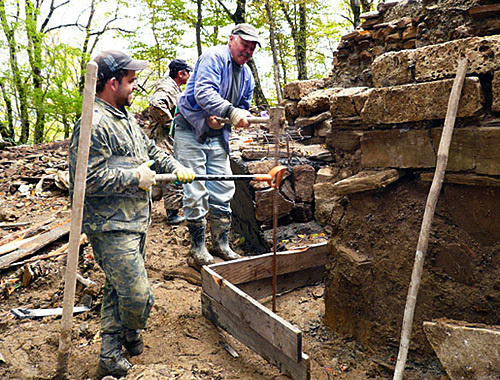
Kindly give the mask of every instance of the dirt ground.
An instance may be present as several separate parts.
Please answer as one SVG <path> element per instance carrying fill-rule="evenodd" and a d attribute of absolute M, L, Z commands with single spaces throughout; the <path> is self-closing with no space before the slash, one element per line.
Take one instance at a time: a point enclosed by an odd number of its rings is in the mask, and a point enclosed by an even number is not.
<path fill-rule="evenodd" d="M 189 248 L 187 229 L 183 224 L 173 227 L 165 224 L 161 201 L 154 204 L 152 227 L 148 235 L 147 256 L 147 269 L 154 292 L 155 306 L 144 334 L 145 348 L 143 355 L 130 359 L 134 366 L 126 379 L 166 379 L 283 380 L 288 379 L 275 367 L 224 332 L 219 330 L 201 315 L 199 273 L 186 266 L 186 256 Z M 61 318 L 56 316 L 34 319 L 18 319 L 9 312 L 13 308 L 50 308 L 62 306 L 64 287 L 65 259 L 36 261 L 31 266 L 35 279 L 27 286 L 22 285 L 22 267 L 0 272 L 1 287 L 0 318 L 0 379 L 51 379 L 55 374 L 61 324 Z M 300 289 L 277 298 L 278 314 L 303 330 L 303 351 L 311 357 L 311 380 L 344 380 L 391 379 L 396 352 L 382 348 L 377 352 L 366 352 L 350 337 L 340 337 L 327 330 L 323 323 L 324 311 L 323 284 Z M 100 346 L 99 315 L 104 275 L 93 259 L 91 247 L 87 245 L 81 255 L 78 270 L 83 276 L 95 282 L 96 286 L 86 287 L 77 282 L 76 305 L 81 304 L 92 297 L 92 309 L 73 318 L 72 351 L 69 368 L 70 379 L 93 379 Z M 44 199 L 20 200 L 17 195 L 3 194 L 3 202 L 20 213 L 19 221 L 37 222 L 56 214 L 59 220 L 69 219 L 68 197 L 62 191 Z M 447 379 L 442 370 L 430 369 L 410 362 L 404 378 L 415 379 L 442 380 Z M 237 352 L 238 357 L 231 356 L 224 346 L 230 346 Z M 49 250 L 66 242 L 66 238 L 53 244 Z M 245 255 L 244 247 L 239 247 L 238 251 Z M 270 307 L 270 301 L 264 305 Z"/>

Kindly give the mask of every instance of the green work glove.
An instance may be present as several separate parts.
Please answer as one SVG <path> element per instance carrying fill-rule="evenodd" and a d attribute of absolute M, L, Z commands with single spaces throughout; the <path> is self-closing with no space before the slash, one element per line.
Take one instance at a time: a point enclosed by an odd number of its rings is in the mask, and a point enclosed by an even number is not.
<path fill-rule="evenodd" d="M 176 174 L 177 178 L 174 182 L 175 185 L 190 183 L 195 179 L 195 174 L 193 170 L 184 167 L 176 169 L 172 174 Z"/>
<path fill-rule="evenodd" d="M 150 167 L 154 162 L 154 160 L 150 160 L 137 167 L 136 172 L 139 178 L 139 183 L 138 187 L 144 191 L 148 191 L 152 188 L 150 187 L 156 183 L 155 177 L 156 172 L 150 169 Z"/>

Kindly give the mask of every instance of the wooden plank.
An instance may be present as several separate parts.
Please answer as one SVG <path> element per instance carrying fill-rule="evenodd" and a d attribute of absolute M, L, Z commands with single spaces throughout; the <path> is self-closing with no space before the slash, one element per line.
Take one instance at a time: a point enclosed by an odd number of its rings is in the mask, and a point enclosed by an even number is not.
<path fill-rule="evenodd" d="M 272 253 L 246 258 L 233 261 L 210 265 L 209 267 L 225 279 L 235 285 L 266 278 L 272 277 L 271 268 Z M 314 267 L 325 265 L 326 259 L 327 243 L 321 243 L 300 249 L 282 252 L 277 252 L 277 275 L 294 272 Z"/>
<path fill-rule="evenodd" d="M 203 293 L 209 296 L 229 310 L 234 318 L 239 321 L 238 328 L 245 327 L 257 333 L 274 347 L 295 362 L 299 362 L 302 357 L 302 334 L 300 330 L 282 318 L 278 316 L 249 296 L 208 267 L 202 267 L 202 285 Z"/>
<path fill-rule="evenodd" d="M 324 266 L 319 266 L 317 267 L 309 268 L 302 271 L 284 274 L 277 277 L 277 286 L 276 293 L 283 293 L 305 286 L 321 282 L 324 274 Z M 257 300 L 264 298 L 272 294 L 272 287 L 271 278 L 267 278 L 240 284 L 239 283 L 238 288 L 253 298 Z"/>
<path fill-rule="evenodd" d="M 12 263 L 25 257 L 31 254 L 69 233 L 70 226 L 70 222 L 67 222 L 59 226 L 58 226 L 51 230 L 38 236 L 34 239 L 26 243 L 21 246 L 15 251 L 11 253 L 5 255 L 0 258 L 0 269 L 3 269 L 7 267 Z"/>
<path fill-rule="evenodd" d="M 300 351 L 300 361 L 295 361 L 286 356 L 282 351 L 271 344 L 267 339 L 263 337 L 248 324 L 243 322 L 238 315 L 229 310 L 220 303 L 205 293 L 202 293 L 202 311 L 203 315 L 217 326 L 221 327 L 239 341 L 247 346 L 272 364 L 277 366 L 281 371 L 289 376 L 294 380 L 310 380 L 310 361 L 308 356 Z"/>

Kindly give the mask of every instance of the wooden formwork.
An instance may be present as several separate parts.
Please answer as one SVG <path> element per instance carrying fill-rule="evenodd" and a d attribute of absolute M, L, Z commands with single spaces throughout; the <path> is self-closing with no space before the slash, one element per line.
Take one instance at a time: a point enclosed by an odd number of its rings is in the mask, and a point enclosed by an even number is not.
<path fill-rule="evenodd" d="M 202 267 L 202 311 L 204 316 L 260 355 L 295 380 L 310 380 L 310 364 L 308 355 L 302 352 L 302 331 L 271 311 L 257 301 L 272 294 L 272 264 L 273 254 L 271 253 Z M 326 242 L 291 251 L 276 253 L 277 294 L 322 281 L 326 259 Z"/>

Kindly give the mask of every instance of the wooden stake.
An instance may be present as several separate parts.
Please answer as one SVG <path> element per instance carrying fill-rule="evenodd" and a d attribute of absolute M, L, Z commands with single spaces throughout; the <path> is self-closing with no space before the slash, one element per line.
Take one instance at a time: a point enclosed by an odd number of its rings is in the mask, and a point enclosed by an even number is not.
<path fill-rule="evenodd" d="M 58 363 L 56 378 L 61 379 L 68 379 L 68 371 L 69 357 L 71 345 L 71 334 L 74 302 L 76 285 L 76 272 L 78 263 L 78 259 L 85 192 L 92 121 L 98 65 L 92 61 L 87 64 L 80 131 L 72 204 L 71 224 L 69 242 L 66 273 L 60 341 L 59 340 Z"/>
<path fill-rule="evenodd" d="M 429 193 L 425 209 L 416 251 L 412 275 L 405 308 L 402 329 L 399 351 L 396 365 L 393 380 L 402 380 L 408 352 L 413 320 L 416 301 L 420 284 L 423 268 L 425 255 L 427 250 L 430 230 L 436 206 L 447 166 L 449 150 L 455 121 L 463 85 L 467 71 L 468 62 L 466 58 L 459 60 L 456 78 L 455 78 L 449 100 L 447 112 L 438 151 L 435 174 Z"/>

